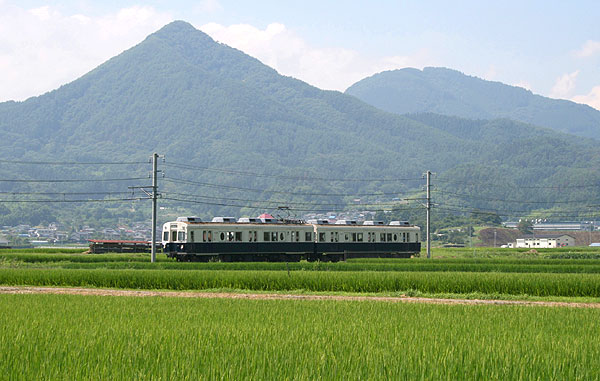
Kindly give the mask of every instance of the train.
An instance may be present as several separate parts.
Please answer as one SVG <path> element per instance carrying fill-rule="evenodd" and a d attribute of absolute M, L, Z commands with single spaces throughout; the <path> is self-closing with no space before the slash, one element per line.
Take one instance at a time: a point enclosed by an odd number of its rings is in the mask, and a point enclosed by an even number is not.
<path fill-rule="evenodd" d="M 388 224 L 378 221 L 364 221 L 361 225 L 354 220 L 341 220 L 331 223 L 327 220 L 302 220 L 266 218 L 251 218 L 215 217 L 209 222 L 204 222 L 198 217 L 180 217 L 173 221 L 164 223 L 162 230 L 162 239 L 163 251 L 170 258 L 185 262 L 206 262 L 210 261 L 233 262 L 295 262 L 303 260 L 312 261 L 335 262 L 353 258 L 408 258 L 419 254 L 421 249 L 421 235 L 420 228 L 405 221 L 393 221 Z"/>

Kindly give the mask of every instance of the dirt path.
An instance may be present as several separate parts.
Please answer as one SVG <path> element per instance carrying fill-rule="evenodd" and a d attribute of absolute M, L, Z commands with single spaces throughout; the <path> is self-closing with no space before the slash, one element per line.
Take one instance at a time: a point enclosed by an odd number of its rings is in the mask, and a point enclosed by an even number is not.
<path fill-rule="evenodd" d="M 390 302 L 413 303 L 479 305 L 513 305 L 559 307 L 584 308 L 600 308 L 600 303 L 557 302 L 533 301 L 493 300 L 471 299 L 453 299 L 410 297 L 346 296 L 340 295 L 301 295 L 279 294 L 223 293 L 184 291 L 186 292 L 169 291 L 129 290 L 103 289 L 73 288 L 34 287 L 24 286 L 0 286 L 0 294 L 60 294 L 83 295 L 114 296 L 163 297 L 198 298 L 219 298 L 242 299 L 275 300 L 329 300 L 352 301 L 371 301 Z"/>

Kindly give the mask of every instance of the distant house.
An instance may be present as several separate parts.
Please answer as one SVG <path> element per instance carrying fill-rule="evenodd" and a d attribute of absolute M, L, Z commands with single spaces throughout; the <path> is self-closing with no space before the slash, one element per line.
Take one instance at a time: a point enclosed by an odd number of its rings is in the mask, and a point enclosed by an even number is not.
<path fill-rule="evenodd" d="M 526 236 L 521 238 L 517 238 L 516 243 L 514 247 L 519 248 L 553 248 L 569 246 L 575 246 L 575 238 L 569 235 L 565 234 L 535 234 L 537 235 Z"/>

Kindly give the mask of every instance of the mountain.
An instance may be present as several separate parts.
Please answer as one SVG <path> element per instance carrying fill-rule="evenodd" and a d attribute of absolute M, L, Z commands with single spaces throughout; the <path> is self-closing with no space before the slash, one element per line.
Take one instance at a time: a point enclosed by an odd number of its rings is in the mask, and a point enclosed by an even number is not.
<path fill-rule="evenodd" d="M 472 77 L 451 69 L 427 67 L 422 70 L 410 68 L 383 72 L 364 79 L 350 86 L 345 93 L 356 97 L 383 110 L 398 114 L 419 113 L 426 112 L 457 116 L 472 119 L 484 119 L 507 118 L 580 136 L 600 139 L 600 111 L 585 105 L 575 103 L 570 101 L 553 99 L 534 94 L 522 88 Z"/>
<path fill-rule="evenodd" d="M 0 159 L 14 161 L 67 162 L 146 161 L 153 151 L 166 155 L 159 187 L 165 198 L 160 203 L 173 213 L 194 213 L 204 217 L 217 214 L 252 215 L 269 207 L 304 201 L 304 209 L 338 210 L 357 197 L 372 202 L 407 196 L 421 189 L 421 174 L 428 169 L 437 172 L 440 178 L 475 181 L 487 179 L 491 173 L 501 175 L 502 187 L 495 192 L 502 195 L 514 188 L 533 184 L 550 185 L 560 177 L 576 181 L 599 181 L 600 175 L 580 168 L 594 168 L 600 164 L 600 156 L 595 144 L 572 136 L 505 119 L 475 121 L 429 114 L 398 116 L 375 108 L 350 95 L 318 89 L 298 80 L 280 75 L 274 70 L 240 51 L 216 42 L 187 23 L 178 20 L 149 35 L 143 42 L 106 62 L 82 77 L 51 92 L 20 102 L 0 102 L 0 132 L 8 142 L 0 152 Z M 147 176 L 149 165 L 62 166 L 58 165 L 29 166 L 5 163 L 0 168 L 0 179 L 47 179 L 68 178 L 96 180 Z M 148 185 L 149 180 L 125 182 L 28 183 L 0 181 L 0 191 L 87 191 L 127 191 L 127 186 Z M 66 206 L 52 209 L 56 215 L 70 214 L 71 218 L 97 219 L 112 216 L 127 217 L 132 204 L 122 203 L 109 210 L 108 206 L 81 205 L 75 218 Z M 530 194 L 527 196 L 546 201 L 549 195 Z M 37 206 L 15 215 L 38 212 Z M 395 181 L 372 181 L 368 179 L 399 179 Z M 569 196 L 555 191 L 558 199 Z M 600 194 L 599 189 L 585 195 Z M 356 181 L 337 181 L 350 178 Z"/>

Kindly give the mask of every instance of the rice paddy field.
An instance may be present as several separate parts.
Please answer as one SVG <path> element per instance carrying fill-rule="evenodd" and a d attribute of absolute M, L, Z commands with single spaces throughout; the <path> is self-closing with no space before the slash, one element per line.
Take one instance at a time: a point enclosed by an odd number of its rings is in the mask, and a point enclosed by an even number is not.
<path fill-rule="evenodd" d="M 598 345 L 600 308 L 578 308 L 561 306 L 428 304 L 400 303 L 372 300 L 298 300 L 244 299 L 24 294 L 0 294 L 0 373 L 5 380 L 53 379 L 441 379 L 600 379 L 600 349 Z M 83 254 L 77 251 L 0 251 L 0 286 L 82 287 L 116 289 L 257 293 L 362 295 L 562 301 L 581 301 L 600 306 L 600 251 L 564 250 L 535 253 L 468 253 L 446 249 L 435 259 L 357 260 L 341 263 L 176 263 L 162 257 L 152 265 L 147 254 Z"/>

